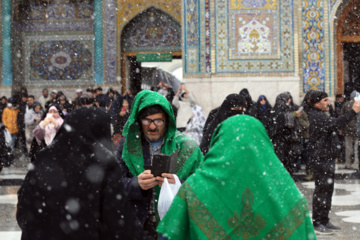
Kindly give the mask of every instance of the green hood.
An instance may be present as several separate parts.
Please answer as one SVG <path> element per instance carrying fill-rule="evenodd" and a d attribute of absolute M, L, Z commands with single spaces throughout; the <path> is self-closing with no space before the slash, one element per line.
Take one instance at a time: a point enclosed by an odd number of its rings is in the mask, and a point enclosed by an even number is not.
<path fill-rule="evenodd" d="M 176 130 L 176 126 L 174 114 L 171 105 L 165 97 L 158 93 L 146 90 L 144 90 L 137 94 L 137 95 L 132 106 L 130 116 L 124 128 L 123 134 L 126 138 L 122 155 L 122 157 L 133 176 L 137 176 L 144 171 L 144 162 L 141 138 L 142 130 L 137 120 L 138 115 L 142 109 L 155 105 L 160 105 L 167 114 L 168 116 L 168 121 L 167 130 L 164 137 L 164 144 L 162 147 L 162 153 L 169 155 L 177 149 L 179 150 L 179 154 L 177 168 L 177 176 L 181 179 L 185 180 L 191 173 L 193 173 L 203 159 L 203 157 L 195 141 Z"/>
<path fill-rule="evenodd" d="M 275 154 L 272 144 L 263 125 L 257 120 L 249 116 L 237 115 L 226 120 L 217 127 L 213 135 L 209 151 L 202 166 L 182 185 L 169 210 L 159 225 L 157 230 L 169 240 L 178 239 L 291 239 L 316 239 L 308 210 L 306 199 L 297 188 L 294 182 Z"/>

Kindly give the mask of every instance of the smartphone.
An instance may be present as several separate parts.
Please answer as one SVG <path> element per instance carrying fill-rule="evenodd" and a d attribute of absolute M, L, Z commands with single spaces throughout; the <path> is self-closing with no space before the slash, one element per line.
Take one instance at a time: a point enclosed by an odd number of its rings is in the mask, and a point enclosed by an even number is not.
<path fill-rule="evenodd" d="M 53 114 L 51 113 L 47 113 L 46 117 L 48 118 L 53 116 Z"/>

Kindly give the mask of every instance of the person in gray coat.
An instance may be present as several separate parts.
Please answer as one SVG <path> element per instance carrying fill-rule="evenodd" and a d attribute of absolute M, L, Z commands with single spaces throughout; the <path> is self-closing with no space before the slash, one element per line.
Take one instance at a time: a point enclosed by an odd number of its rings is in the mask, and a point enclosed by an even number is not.
<path fill-rule="evenodd" d="M 356 125 L 357 121 L 357 117 L 354 117 L 351 121 L 346 124 L 342 129 L 342 132 L 345 138 L 345 168 L 348 169 L 358 169 L 359 167 L 358 151 L 359 137 L 357 133 L 357 127 Z M 350 97 L 351 100 L 346 102 L 343 106 L 341 110 L 341 115 L 343 115 L 347 112 L 351 110 L 353 105 L 355 101 L 354 99 L 356 95 L 357 91 L 354 90 L 351 94 Z M 352 165 L 352 155 L 354 155 L 354 162 Z"/>

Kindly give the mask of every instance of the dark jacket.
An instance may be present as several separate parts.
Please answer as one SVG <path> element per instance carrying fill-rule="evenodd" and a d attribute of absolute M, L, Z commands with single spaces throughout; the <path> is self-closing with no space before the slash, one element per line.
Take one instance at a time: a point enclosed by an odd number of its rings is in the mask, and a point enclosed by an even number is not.
<path fill-rule="evenodd" d="M 310 126 L 309 130 L 310 134 L 309 142 L 310 148 L 310 157 L 313 161 L 324 162 L 333 162 L 335 158 L 339 156 L 340 150 L 340 143 L 338 137 L 338 131 L 342 128 L 356 116 L 355 110 L 351 110 L 345 113 L 344 115 L 337 118 L 331 117 L 326 114 L 319 109 L 312 107 L 309 112 L 309 120 Z"/>
<path fill-rule="evenodd" d="M 357 120 L 357 116 L 350 121 L 351 122 L 346 123 L 344 127 L 341 129 L 345 137 L 346 136 L 357 137 L 357 125 L 356 127 Z M 352 109 L 352 105 L 354 104 L 355 100 L 349 100 L 351 101 L 347 101 L 343 106 L 341 110 L 341 115 L 345 115 L 344 114 Z"/>
<path fill-rule="evenodd" d="M 3 111 L 7 106 L 7 104 L 4 104 L 0 103 L 0 122 L 2 122 L 2 117 Z"/>
<path fill-rule="evenodd" d="M 269 132 L 272 125 L 272 107 L 265 96 L 260 96 L 264 98 L 265 98 L 266 102 L 265 107 L 262 106 L 260 102 L 261 97 L 254 105 L 253 104 L 252 111 L 252 116 L 259 120 L 264 125 L 267 132 Z"/>
<path fill-rule="evenodd" d="M 125 190 L 128 194 L 128 198 L 133 207 L 138 218 L 143 225 L 149 212 L 151 197 L 152 199 L 154 188 L 147 190 L 142 190 L 139 185 L 137 176 L 133 176 L 122 158 L 122 152 L 124 147 L 125 139 L 126 138 L 122 138 L 119 143 L 118 150 L 116 158 L 121 168 L 123 178 L 122 178 Z M 142 136 L 142 147 L 144 159 L 144 165 L 151 165 L 151 161 L 150 146 L 148 142 Z"/>
<path fill-rule="evenodd" d="M 80 107 L 68 115 L 51 145 L 47 147 L 39 153 L 34 163 L 34 168 L 29 171 L 21 188 L 18 193 L 17 220 L 22 232 L 22 240 L 42 240 L 85 239 L 89 240 L 140 239 L 144 236 L 142 230 L 130 206 L 121 181 L 121 170 L 113 154 L 113 145 L 110 138 L 110 119 L 104 111 L 95 107 Z M 84 119 L 88 121 L 84 125 Z"/>

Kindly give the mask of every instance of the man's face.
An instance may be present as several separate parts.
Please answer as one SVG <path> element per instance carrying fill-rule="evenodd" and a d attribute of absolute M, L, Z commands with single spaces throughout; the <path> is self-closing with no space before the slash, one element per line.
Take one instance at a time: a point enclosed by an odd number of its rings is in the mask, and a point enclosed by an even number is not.
<path fill-rule="evenodd" d="M 82 92 L 78 92 L 76 93 L 78 97 L 81 97 L 82 96 Z"/>
<path fill-rule="evenodd" d="M 51 94 L 52 99 L 56 99 L 57 95 L 57 93 L 53 92 Z"/>
<path fill-rule="evenodd" d="M 145 119 L 151 120 L 162 119 L 164 122 L 162 126 L 156 126 L 154 122 L 152 122 L 148 125 L 144 125 L 141 121 L 142 129 L 144 134 L 147 138 L 148 140 L 153 141 L 151 142 L 157 141 L 163 138 L 167 129 L 166 122 L 166 118 L 164 113 L 158 113 L 147 116 Z"/>
<path fill-rule="evenodd" d="M 23 103 L 26 103 L 28 99 L 27 97 L 22 97 L 21 99 Z"/>
<path fill-rule="evenodd" d="M 324 112 L 329 111 L 330 100 L 329 100 L 327 96 L 326 98 L 324 98 L 315 104 L 314 106 Z"/>
<path fill-rule="evenodd" d="M 43 95 L 46 99 L 48 96 L 48 91 L 43 91 Z"/>
<path fill-rule="evenodd" d="M 27 100 L 28 106 L 32 106 L 34 103 L 34 99 L 29 97 Z"/>
<path fill-rule="evenodd" d="M 111 92 L 109 92 L 108 97 L 112 99 L 114 96 L 115 95 Z"/>
<path fill-rule="evenodd" d="M 4 104 L 6 104 L 6 99 L 4 97 L 2 100 L 1 98 L 1 103 Z"/>

